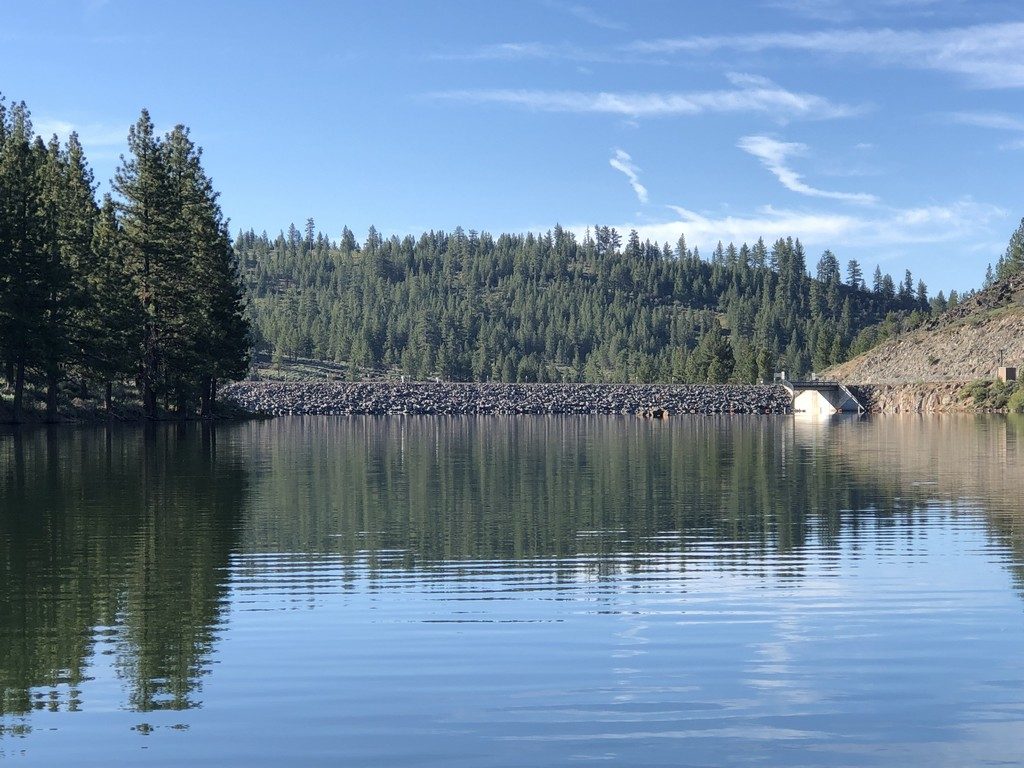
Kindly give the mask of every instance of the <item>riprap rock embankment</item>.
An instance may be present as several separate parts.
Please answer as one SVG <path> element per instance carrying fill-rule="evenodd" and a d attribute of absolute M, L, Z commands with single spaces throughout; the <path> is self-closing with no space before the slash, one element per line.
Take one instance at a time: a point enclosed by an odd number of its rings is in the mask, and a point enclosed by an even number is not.
<path fill-rule="evenodd" d="M 780 414 L 790 412 L 790 396 L 783 387 L 774 385 L 636 385 L 580 384 L 360 383 L 326 382 L 281 383 L 273 382 L 238 382 L 225 388 L 221 397 L 248 411 L 262 415 L 396 415 L 400 414 L 447 415 L 612 414 L 666 415 L 687 414 Z"/>

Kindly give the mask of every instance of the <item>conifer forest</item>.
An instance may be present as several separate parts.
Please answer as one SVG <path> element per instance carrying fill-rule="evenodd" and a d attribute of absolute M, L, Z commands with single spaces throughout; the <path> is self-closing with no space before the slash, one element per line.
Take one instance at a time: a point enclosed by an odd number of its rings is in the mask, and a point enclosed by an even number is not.
<path fill-rule="evenodd" d="M 56 420 L 61 399 L 102 397 L 108 411 L 118 397 L 137 399 L 147 419 L 166 413 L 211 415 L 219 382 L 244 377 L 250 365 L 251 334 L 231 240 L 214 189 L 201 164 L 201 152 L 182 125 L 159 137 L 146 110 L 128 132 L 128 149 L 110 185 L 113 193 L 96 200 L 96 185 L 78 137 L 73 132 L 65 143 L 34 136 L 27 106 L 0 102 L 0 359 L 11 396 L 10 417 L 20 422 L 30 393 L 43 399 L 46 419 Z"/>
<path fill-rule="evenodd" d="M 795 377 L 840 362 L 956 301 L 958 296 L 929 298 L 926 286 L 907 271 L 899 282 L 877 268 L 868 277 L 856 260 L 844 264 L 828 250 L 808 266 L 808 258 L 798 238 L 717 247 L 706 259 L 681 236 L 673 245 L 641 241 L 634 231 L 624 237 L 609 227 L 597 226 L 578 236 L 558 226 L 545 234 L 490 234 L 460 229 L 384 239 L 373 227 L 362 245 L 346 227 L 337 243 L 317 232 L 311 219 L 303 232 L 293 226 L 273 239 L 245 231 L 234 242 L 246 279 L 257 332 L 257 350 L 278 365 L 292 359 L 311 358 L 343 363 L 353 378 L 395 371 L 416 378 L 517 382 L 583 381 L 594 382 L 745 383 L 771 379 L 778 370 Z"/>

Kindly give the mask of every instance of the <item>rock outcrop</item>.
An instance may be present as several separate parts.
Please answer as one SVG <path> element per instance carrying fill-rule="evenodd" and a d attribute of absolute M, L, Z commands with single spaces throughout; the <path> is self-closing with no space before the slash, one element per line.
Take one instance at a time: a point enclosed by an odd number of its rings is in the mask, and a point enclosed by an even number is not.
<path fill-rule="evenodd" d="M 924 384 L 850 385 L 850 389 L 868 412 L 892 414 L 962 412 L 975 410 L 970 402 L 961 397 L 962 384 L 946 382 Z"/>

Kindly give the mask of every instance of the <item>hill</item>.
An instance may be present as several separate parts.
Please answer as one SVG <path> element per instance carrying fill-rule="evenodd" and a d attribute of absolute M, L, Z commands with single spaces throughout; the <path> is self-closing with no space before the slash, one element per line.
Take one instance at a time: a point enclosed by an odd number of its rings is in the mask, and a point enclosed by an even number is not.
<path fill-rule="evenodd" d="M 422 380 L 523 382 L 748 383 L 770 378 L 780 369 L 799 375 L 843 360 L 865 343 L 861 333 L 888 319 L 890 327 L 912 315 L 919 318 L 930 311 L 926 288 L 907 273 L 900 283 L 876 270 L 872 289 L 864 283 L 860 266 L 851 260 L 844 282 L 838 258 L 826 250 L 818 259 L 811 277 L 801 241 L 787 237 L 770 244 L 721 245 L 705 258 L 681 238 L 673 246 L 641 241 L 635 231 L 624 237 L 610 227 L 596 227 L 581 237 L 559 227 L 545 233 L 491 235 L 469 229 L 384 239 L 372 227 L 364 244 L 358 244 L 347 227 L 337 242 L 316 233 L 311 220 L 303 233 L 293 227 L 273 239 L 250 231 L 240 233 L 234 245 L 247 283 L 251 311 L 259 334 L 256 354 L 287 375 L 290 361 L 328 361 L 351 380 L 401 374 Z"/>
<path fill-rule="evenodd" d="M 1001 360 L 1007 365 L 1024 365 L 1024 272 L 999 281 L 946 312 L 928 320 L 915 330 L 890 339 L 874 348 L 824 372 L 825 376 L 854 384 L 903 384 L 937 382 L 965 382 L 994 377 Z"/>

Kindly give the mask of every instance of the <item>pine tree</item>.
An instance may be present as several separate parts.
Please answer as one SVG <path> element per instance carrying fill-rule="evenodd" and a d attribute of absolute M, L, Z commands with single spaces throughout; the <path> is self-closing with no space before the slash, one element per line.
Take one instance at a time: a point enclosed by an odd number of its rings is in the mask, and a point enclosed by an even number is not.
<path fill-rule="evenodd" d="M 919 279 L 917 285 L 915 297 L 917 302 L 921 308 L 926 310 L 929 306 L 928 292 L 927 287 L 923 280 Z"/>
<path fill-rule="evenodd" d="M 0 148 L 0 284 L 0 352 L 10 368 L 14 395 L 12 414 L 15 423 L 22 419 L 27 368 L 38 361 L 40 343 L 38 332 L 41 327 L 46 297 L 45 272 L 45 256 L 40 253 L 43 243 L 43 225 L 40 216 L 43 206 L 39 172 L 40 152 L 33 149 L 30 114 L 24 103 L 17 103 L 4 112 L 3 142 Z"/>
<path fill-rule="evenodd" d="M 100 379 L 105 389 L 104 402 L 109 412 L 113 404 L 113 384 L 136 376 L 142 355 L 143 330 L 145 323 L 143 308 L 139 300 L 124 253 L 124 246 L 113 200 L 109 194 L 104 197 L 93 231 L 92 249 L 93 263 L 86 278 L 88 287 L 88 303 L 83 313 L 82 327 L 85 339 L 84 344 L 87 351 L 84 358 L 89 370 Z"/>
<path fill-rule="evenodd" d="M 1006 250 L 1001 260 L 1001 268 L 997 278 L 1003 279 L 1024 271 L 1024 218 L 1022 218 L 1021 223 L 1011 236 Z"/>
<path fill-rule="evenodd" d="M 851 287 L 858 290 L 863 289 L 863 272 L 859 263 L 856 259 L 850 259 L 847 265 L 847 284 Z"/>
<path fill-rule="evenodd" d="M 170 181 L 167 172 L 163 144 L 156 135 L 148 111 L 144 109 L 135 125 L 130 128 L 128 137 L 129 159 L 123 157 L 111 185 L 119 197 L 118 206 L 121 214 L 122 240 L 126 262 L 133 276 L 144 318 L 142 333 L 142 358 L 138 377 L 145 416 L 156 419 L 159 394 L 165 393 L 164 367 L 173 302 L 171 298 L 184 273 L 182 260 L 173 250 L 174 223 Z"/>
<path fill-rule="evenodd" d="M 201 416 L 213 416 L 217 389 L 220 382 L 240 379 L 248 372 L 252 345 L 250 324 L 246 314 L 244 294 L 236 259 L 225 223 L 220 222 L 217 237 L 204 248 L 204 258 L 201 270 L 208 281 L 201 310 L 206 341 L 204 354 L 196 371 L 200 376 Z"/>
<path fill-rule="evenodd" d="M 88 256 L 80 250 L 81 244 L 64 198 L 66 187 L 66 161 L 62 154 L 58 140 L 55 135 L 45 146 L 40 138 L 36 140 L 33 150 L 37 157 L 37 170 L 39 239 L 36 256 L 42 284 L 42 311 L 35 332 L 37 340 L 37 363 L 45 378 L 46 392 L 46 416 L 48 421 L 55 421 L 57 417 L 59 386 L 65 367 L 72 359 L 71 322 L 74 309 L 80 304 L 77 297 L 81 281 L 74 269 L 80 259 Z M 89 250 L 88 239 L 83 248 Z"/>

